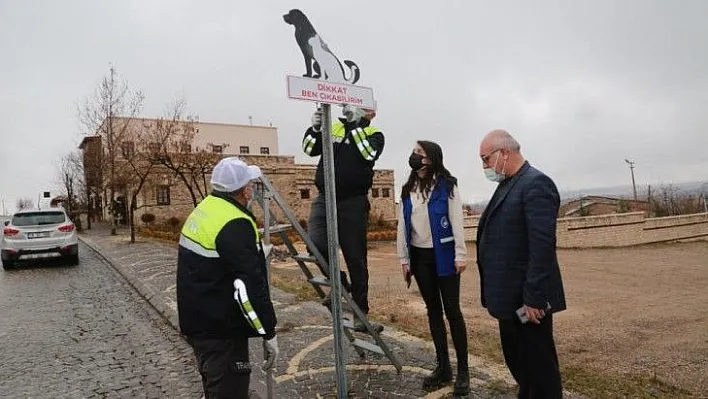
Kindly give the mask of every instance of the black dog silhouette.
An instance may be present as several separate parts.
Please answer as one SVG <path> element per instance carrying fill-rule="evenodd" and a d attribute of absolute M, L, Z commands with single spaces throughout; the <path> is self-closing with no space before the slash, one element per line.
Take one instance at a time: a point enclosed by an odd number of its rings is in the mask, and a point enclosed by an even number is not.
<path fill-rule="evenodd" d="M 344 83 L 355 84 L 359 79 L 360 75 L 360 71 L 358 67 L 353 61 L 345 60 L 344 63 L 349 70 L 349 79 L 345 75 L 346 73 L 344 67 L 337 57 L 331 52 L 327 45 L 320 37 L 307 17 L 299 9 L 293 9 L 283 16 L 285 22 L 295 27 L 295 37 L 305 60 L 306 72 L 303 76 L 307 77 L 318 78 L 324 76 L 324 80 L 329 80 Z"/>

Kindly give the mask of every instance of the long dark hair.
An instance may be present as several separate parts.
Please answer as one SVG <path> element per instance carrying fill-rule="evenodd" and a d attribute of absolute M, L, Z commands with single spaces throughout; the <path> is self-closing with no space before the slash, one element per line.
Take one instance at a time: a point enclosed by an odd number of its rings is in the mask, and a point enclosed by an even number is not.
<path fill-rule="evenodd" d="M 416 142 L 424 151 L 429 162 L 430 163 L 425 165 L 426 169 L 426 173 L 424 177 L 420 178 L 416 171 L 411 171 L 407 181 L 402 187 L 401 198 L 410 196 L 411 191 L 415 189 L 422 194 L 426 200 L 433 189 L 433 176 L 439 180 L 442 179 L 446 181 L 449 198 L 453 198 L 453 192 L 454 188 L 457 184 L 457 180 L 445 167 L 443 163 L 443 155 L 441 147 L 437 143 L 430 141 L 421 141 Z"/>

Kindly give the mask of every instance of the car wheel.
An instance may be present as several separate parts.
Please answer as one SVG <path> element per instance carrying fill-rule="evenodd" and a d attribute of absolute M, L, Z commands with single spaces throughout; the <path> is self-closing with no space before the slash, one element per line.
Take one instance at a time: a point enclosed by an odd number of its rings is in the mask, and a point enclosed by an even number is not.
<path fill-rule="evenodd" d="M 71 255 L 68 258 L 68 264 L 74 266 L 79 264 L 79 257 L 78 252 L 77 254 Z"/>
<path fill-rule="evenodd" d="M 6 271 L 7 270 L 14 268 L 14 262 L 9 260 L 4 260 L 6 261 L 2 261 L 3 267 Z"/>

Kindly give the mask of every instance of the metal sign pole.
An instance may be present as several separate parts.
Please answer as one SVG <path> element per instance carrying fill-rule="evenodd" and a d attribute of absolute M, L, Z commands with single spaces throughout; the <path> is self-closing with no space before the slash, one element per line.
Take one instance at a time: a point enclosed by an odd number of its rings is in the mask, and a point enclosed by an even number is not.
<path fill-rule="evenodd" d="M 323 150 L 322 154 L 324 177 L 326 208 L 326 220 L 328 236 L 329 279 L 331 284 L 331 300 L 334 341 L 335 364 L 337 391 L 337 397 L 343 399 L 347 397 L 348 390 L 344 350 L 343 318 L 341 304 L 341 285 L 338 249 L 338 234 L 334 161 L 331 131 L 331 106 L 323 103 L 321 107 L 322 117 L 322 140 Z"/>

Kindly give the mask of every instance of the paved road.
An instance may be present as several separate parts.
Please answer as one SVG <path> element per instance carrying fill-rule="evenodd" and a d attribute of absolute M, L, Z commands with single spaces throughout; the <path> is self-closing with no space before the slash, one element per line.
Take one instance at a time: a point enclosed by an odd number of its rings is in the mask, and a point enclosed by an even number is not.
<path fill-rule="evenodd" d="M 186 397 L 199 398 L 201 394 L 201 383 L 194 367 L 190 348 L 126 282 L 111 268 L 81 243 L 79 266 L 72 267 L 45 261 L 25 265 L 21 268 L 0 272 L 0 397 L 45 397 L 58 398 L 111 397 Z"/>

